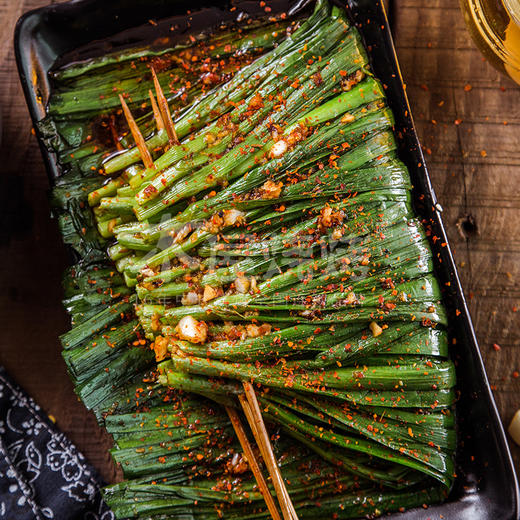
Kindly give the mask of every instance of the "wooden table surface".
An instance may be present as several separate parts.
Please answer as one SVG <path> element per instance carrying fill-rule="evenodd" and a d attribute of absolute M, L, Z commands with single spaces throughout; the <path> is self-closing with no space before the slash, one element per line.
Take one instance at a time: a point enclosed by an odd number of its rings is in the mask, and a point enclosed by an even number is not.
<path fill-rule="evenodd" d="M 437 196 L 444 209 L 444 220 L 455 255 L 489 377 L 503 421 L 507 425 L 516 409 L 520 407 L 520 380 L 512 374 L 520 367 L 520 293 L 518 281 L 520 277 L 520 88 L 485 62 L 470 40 L 456 0 L 394 0 L 390 12 L 398 54 L 416 122 Z M 67 260 L 55 223 L 50 220 L 47 198 L 48 183 L 16 72 L 12 40 L 15 22 L 23 12 L 47 4 L 49 0 L 0 0 L 0 173 L 0 362 L 46 411 L 57 419 L 57 423 L 108 481 L 117 477 L 107 451 L 112 442 L 75 397 L 59 352 L 58 335 L 68 329 L 67 317 L 61 306 L 60 276 Z M 515 461 L 520 468 L 520 447 L 511 445 Z"/>

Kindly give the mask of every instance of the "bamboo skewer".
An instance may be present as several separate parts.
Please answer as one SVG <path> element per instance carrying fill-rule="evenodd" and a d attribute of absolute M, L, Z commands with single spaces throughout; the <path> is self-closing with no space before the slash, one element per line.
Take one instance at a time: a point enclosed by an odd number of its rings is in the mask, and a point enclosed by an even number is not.
<path fill-rule="evenodd" d="M 274 455 L 267 430 L 264 423 L 253 386 L 248 382 L 243 382 L 245 394 L 239 394 L 239 399 L 254 436 L 268 469 L 274 485 L 282 513 L 285 520 L 299 520 L 293 505 Z"/>
<path fill-rule="evenodd" d="M 120 151 L 124 149 L 119 140 L 119 136 L 116 130 L 114 122 L 114 116 L 111 116 L 109 125 L 113 141 L 114 141 L 117 150 Z"/>
<path fill-rule="evenodd" d="M 247 437 L 237 412 L 233 407 L 225 407 L 234 429 L 257 483 L 266 503 L 268 509 L 271 515 L 274 520 L 281 520 L 281 518 L 273 498 L 267 485 Z"/>
<path fill-rule="evenodd" d="M 256 420 L 257 430 L 263 439 L 267 457 L 271 462 L 273 470 L 280 482 L 281 486 L 281 490 L 283 493 L 290 513 L 293 520 L 298 520 L 298 517 L 289 494 L 287 490 L 280 470 L 273 452 L 269 437 L 261 412 L 254 387 L 251 383 L 245 382 L 243 385 L 250 407 Z"/>
<path fill-rule="evenodd" d="M 146 168 L 154 168 L 154 164 L 150 152 L 147 147 L 146 143 L 130 110 L 122 95 L 119 93 L 119 97 L 123 110 L 124 114 L 131 132 L 141 156 L 141 158 Z"/>
<path fill-rule="evenodd" d="M 170 145 L 179 144 L 179 143 L 171 116 L 168 103 L 162 89 L 155 71 L 153 67 L 151 67 L 152 75 L 157 97 L 159 108 L 166 131 L 169 139 Z"/>
<path fill-rule="evenodd" d="M 245 395 L 240 394 L 239 399 L 243 409 L 256 441 L 260 449 L 262 457 L 267 467 L 273 483 L 284 520 L 293 520 L 293 516 L 287 501 L 287 494 L 284 490 L 284 482 L 274 468 L 272 461 L 268 454 L 264 439 L 258 428 L 258 424 L 251 407 Z"/>
<path fill-rule="evenodd" d="M 164 122 L 163 120 L 159 108 L 155 99 L 155 97 L 151 89 L 149 91 L 149 95 L 153 112 L 157 128 L 158 131 L 166 129 L 165 128 Z"/>

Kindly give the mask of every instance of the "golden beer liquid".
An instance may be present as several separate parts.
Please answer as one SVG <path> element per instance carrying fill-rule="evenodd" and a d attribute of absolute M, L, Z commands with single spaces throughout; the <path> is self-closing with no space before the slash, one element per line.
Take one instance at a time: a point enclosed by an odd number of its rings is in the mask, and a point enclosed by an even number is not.
<path fill-rule="evenodd" d="M 461 0 L 461 5 L 466 23 L 475 42 L 488 60 L 499 70 L 506 73 L 515 81 L 520 84 L 520 0 Z"/>

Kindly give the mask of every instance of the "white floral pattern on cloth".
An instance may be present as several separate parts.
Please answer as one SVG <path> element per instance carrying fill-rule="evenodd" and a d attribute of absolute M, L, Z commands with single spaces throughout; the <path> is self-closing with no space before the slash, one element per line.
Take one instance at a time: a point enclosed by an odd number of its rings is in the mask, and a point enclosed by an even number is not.
<path fill-rule="evenodd" d="M 102 483 L 92 467 L 87 464 L 83 456 L 63 433 L 59 432 L 48 418 L 42 414 L 40 407 L 9 379 L 4 369 L 0 366 L 0 520 L 43 520 L 47 519 L 66 520 L 115 520 L 115 517 L 101 498 L 99 487 Z"/>

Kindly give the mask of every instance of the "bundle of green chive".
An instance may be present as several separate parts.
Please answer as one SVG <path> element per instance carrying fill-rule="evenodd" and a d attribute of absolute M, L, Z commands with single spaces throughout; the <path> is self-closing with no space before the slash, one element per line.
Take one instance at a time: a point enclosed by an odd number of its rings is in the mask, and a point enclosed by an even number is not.
<path fill-rule="evenodd" d="M 238 408 L 242 382 L 253 381 L 285 483 L 300 518 L 360 518 L 440 502 L 446 498 L 454 477 L 453 457 L 456 445 L 453 409 L 455 373 L 448 351 L 447 318 L 435 276 L 427 237 L 411 206 L 409 173 L 396 154 L 392 115 L 379 82 L 372 75 L 360 36 L 341 10 L 320 0 L 307 20 L 273 22 L 223 30 L 159 52 L 140 50 L 71 66 L 53 72 L 53 94 L 39 130 L 63 171 L 53 190 L 53 203 L 65 241 L 73 247 L 78 261 L 64 276 L 65 303 L 74 327 L 62 337 L 63 354 L 79 397 L 114 437 L 113 457 L 122 467 L 126 480 L 106 488 L 104 496 L 119 518 L 261 519 L 270 517 L 223 407 Z M 148 101 L 153 65 L 169 103 L 179 144 L 171 143 L 162 127 L 157 129 Z M 118 94 L 125 96 L 154 160 L 154 167 L 144 167 L 121 114 Z"/>

